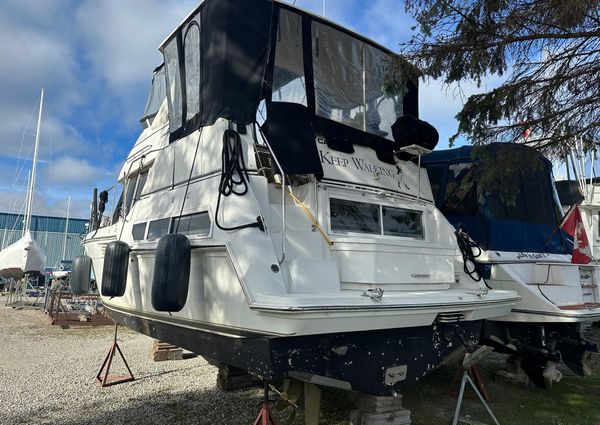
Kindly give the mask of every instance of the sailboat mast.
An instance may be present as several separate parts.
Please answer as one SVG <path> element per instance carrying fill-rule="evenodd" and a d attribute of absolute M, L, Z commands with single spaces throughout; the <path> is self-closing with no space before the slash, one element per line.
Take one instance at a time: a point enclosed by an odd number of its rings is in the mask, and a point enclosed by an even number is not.
<path fill-rule="evenodd" d="M 34 153 L 32 167 L 31 176 L 28 189 L 27 198 L 27 204 L 25 214 L 25 225 L 24 232 L 28 232 L 30 230 L 32 213 L 33 201 L 35 186 L 37 164 L 39 148 L 41 121 L 43 109 L 44 90 L 42 87 L 40 99 L 40 103 L 37 126 Z"/>

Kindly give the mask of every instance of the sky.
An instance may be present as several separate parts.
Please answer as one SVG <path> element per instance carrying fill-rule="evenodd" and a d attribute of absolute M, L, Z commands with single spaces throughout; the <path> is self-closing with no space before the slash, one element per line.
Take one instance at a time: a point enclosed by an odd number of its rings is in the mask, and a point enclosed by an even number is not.
<path fill-rule="evenodd" d="M 163 62 L 157 46 L 199 4 L 199 0 L 0 0 L 0 38 L 3 42 L 0 66 L 0 212 L 20 212 L 23 207 L 34 142 L 40 91 L 44 86 L 45 94 L 34 208 L 34 214 L 61 216 L 66 214 L 68 198 L 71 197 L 70 217 L 88 218 L 93 187 L 106 189 L 114 185 L 120 167 L 141 131 L 139 120 L 144 108 L 154 68 Z M 354 30 L 398 52 L 400 42 L 408 40 L 414 21 L 405 13 L 402 3 L 396 0 L 326 0 L 326 17 Z M 448 140 L 458 125 L 454 118 L 467 95 L 486 89 L 463 84 L 463 96 L 434 81 L 420 84 L 420 117 L 433 124 L 441 134 L 439 148 L 448 147 Z M 318 13 L 322 13 L 322 0 L 296 0 L 296 6 Z M 486 84 L 493 85 L 498 83 L 491 77 Z"/>

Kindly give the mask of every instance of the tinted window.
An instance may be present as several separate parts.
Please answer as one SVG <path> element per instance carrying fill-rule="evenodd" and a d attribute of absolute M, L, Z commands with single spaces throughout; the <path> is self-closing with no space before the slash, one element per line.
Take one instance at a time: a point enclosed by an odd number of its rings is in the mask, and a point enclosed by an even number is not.
<path fill-rule="evenodd" d="M 418 211 L 410 210 L 384 206 L 382 208 L 384 234 L 391 236 L 398 236 L 418 238 L 423 238 L 422 212 Z"/>
<path fill-rule="evenodd" d="M 132 234 L 134 241 L 136 241 L 143 240 L 146 228 L 146 223 L 138 223 L 133 226 L 132 230 Z"/>
<path fill-rule="evenodd" d="M 188 235 L 208 235 L 211 227 L 211 221 L 208 213 L 206 212 L 184 216 L 180 218 L 174 218 L 171 233 L 178 233 Z"/>
<path fill-rule="evenodd" d="M 147 169 L 140 174 L 138 179 L 135 198 L 136 200 L 140 198 L 142 192 L 147 180 L 149 170 Z"/>
<path fill-rule="evenodd" d="M 379 205 L 365 203 L 331 198 L 330 203 L 331 229 L 335 232 L 351 232 L 375 234 L 381 234 L 380 217 Z"/>
<path fill-rule="evenodd" d="M 151 240 L 153 239 L 157 239 L 169 232 L 169 228 L 170 220 L 168 217 L 167 219 L 163 219 L 150 222 L 147 239 Z"/>
<path fill-rule="evenodd" d="M 443 166 L 428 166 L 427 169 L 428 176 L 430 183 L 432 191 L 434 202 L 439 206 L 440 199 L 439 198 L 439 191 L 442 180 L 445 167 Z"/>

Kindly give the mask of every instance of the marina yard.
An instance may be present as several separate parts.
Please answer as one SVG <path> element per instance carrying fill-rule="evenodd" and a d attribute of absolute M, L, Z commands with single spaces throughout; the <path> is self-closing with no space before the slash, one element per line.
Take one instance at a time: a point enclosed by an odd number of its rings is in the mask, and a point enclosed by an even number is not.
<path fill-rule="evenodd" d="M 4 425 L 23 424 L 56 424 L 73 425 L 96 424 L 251 424 L 257 414 L 262 394 L 259 387 L 231 392 L 219 391 L 215 385 L 217 370 L 200 357 L 187 356 L 181 361 L 152 362 L 149 353 L 152 339 L 121 327 L 118 340 L 135 376 L 136 381 L 102 389 L 94 380 L 112 341 L 113 327 L 51 327 L 40 310 L 1 308 L 0 313 L 0 334 L 2 338 L 0 372 L 0 423 Z M 576 377 L 562 366 L 563 379 L 549 390 L 520 388 L 494 382 L 493 371 L 504 367 L 504 357 L 493 353 L 484 360 L 481 369 L 486 386 L 492 399 L 491 406 L 500 423 L 523 424 L 591 425 L 600 423 L 600 368 L 596 359 L 594 375 L 584 378 Z M 410 410 L 413 424 L 450 424 L 457 397 L 450 391 L 458 389 L 455 367 L 444 366 L 403 394 L 403 405 Z M 351 397 L 345 393 L 324 389 L 320 424 L 333 425 L 347 424 L 350 411 L 354 408 Z M 472 397 L 466 396 L 463 416 L 486 422 L 484 408 Z M 588 338 L 600 343 L 600 329 L 591 327 L 586 333 Z M 290 410 L 275 415 L 278 424 L 285 424 Z M 295 423 L 302 423 L 302 414 L 298 413 Z M 119 374 L 117 362 L 113 373 Z"/>

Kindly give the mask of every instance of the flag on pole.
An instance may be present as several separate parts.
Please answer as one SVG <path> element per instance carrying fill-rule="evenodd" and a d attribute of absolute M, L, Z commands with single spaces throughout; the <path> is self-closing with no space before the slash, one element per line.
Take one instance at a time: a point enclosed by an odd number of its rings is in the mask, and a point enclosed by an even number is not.
<path fill-rule="evenodd" d="M 572 263 L 577 264 L 586 264 L 590 262 L 592 256 L 590 247 L 578 205 L 575 205 L 566 215 L 560 227 L 564 231 L 572 237 L 574 242 L 572 256 Z"/>

